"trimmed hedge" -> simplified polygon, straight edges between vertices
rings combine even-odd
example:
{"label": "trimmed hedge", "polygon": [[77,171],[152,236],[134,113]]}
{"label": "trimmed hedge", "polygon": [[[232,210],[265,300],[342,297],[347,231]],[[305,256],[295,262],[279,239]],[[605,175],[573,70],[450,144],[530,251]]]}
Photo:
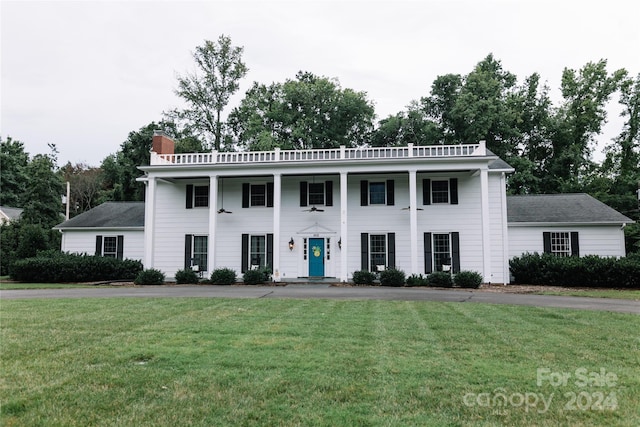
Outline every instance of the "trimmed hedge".
{"label": "trimmed hedge", "polygon": [[261,284],[267,282],[271,280],[271,270],[268,268],[263,268],[256,270],[247,270],[243,275],[243,280],[244,284],[249,285],[254,285]]}
{"label": "trimmed hedge", "polygon": [[478,289],[483,282],[483,278],[481,274],[477,272],[473,271],[462,271],[454,275],[453,281],[455,285],[463,288],[469,288]]}
{"label": "trimmed hedge", "polygon": [[366,270],[360,270],[353,273],[353,280],[354,284],[359,285],[373,285],[375,278],[376,277],[374,273]]}
{"label": "trimmed hedge", "polygon": [[603,257],[590,255],[583,257],[558,257],[553,255],[533,253],[513,258],[510,262],[510,269],[514,279],[512,283],[519,284],[578,287],[625,288],[640,288],[640,260],[636,257],[623,258]]}
{"label": "trimmed hedge", "polygon": [[233,285],[236,281],[236,273],[234,270],[227,268],[220,268],[213,271],[210,278],[210,283],[216,285]]}
{"label": "trimmed hedge", "polygon": [[428,284],[426,277],[425,277],[421,274],[417,275],[413,274],[406,279],[406,286],[410,287],[419,286],[427,286]]}
{"label": "trimmed hedge", "polygon": [[15,261],[11,267],[10,276],[14,281],[39,283],[90,282],[114,280],[133,280],[143,269],[142,262],[135,260],[119,260],[115,258],[54,252],[42,253],[35,257]]}
{"label": "trimmed hedge", "polygon": [[160,270],[154,269],[147,269],[140,272],[136,277],[133,284],[140,285],[163,285],[165,280],[165,275]]}
{"label": "trimmed hedge", "polygon": [[402,287],[405,283],[405,275],[404,271],[392,268],[380,272],[380,284],[383,286]]}
{"label": "trimmed hedge", "polygon": [[453,287],[453,281],[450,273],[439,271],[428,274],[426,278],[426,282],[427,286],[434,287],[443,287],[448,288]]}
{"label": "trimmed hedge", "polygon": [[200,280],[198,273],[189,268],[186,269],[178,270],[175,275],[176,283],[179,284],[199,284]]}

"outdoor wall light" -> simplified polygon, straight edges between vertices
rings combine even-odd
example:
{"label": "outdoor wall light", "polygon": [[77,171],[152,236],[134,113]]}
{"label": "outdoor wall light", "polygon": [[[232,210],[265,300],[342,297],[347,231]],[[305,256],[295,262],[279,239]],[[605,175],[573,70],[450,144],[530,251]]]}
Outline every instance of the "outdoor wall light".
{"label": "outdoor wall light", "polygon": [[292,251],[294,249],[295,243],[293,239],[292,237],[288,243],[290,251]]}
{"label": "outdoor wall light", "polygon": [[341,237],[338,242],[338,246],[340,250],[342,246],[342,244]]}

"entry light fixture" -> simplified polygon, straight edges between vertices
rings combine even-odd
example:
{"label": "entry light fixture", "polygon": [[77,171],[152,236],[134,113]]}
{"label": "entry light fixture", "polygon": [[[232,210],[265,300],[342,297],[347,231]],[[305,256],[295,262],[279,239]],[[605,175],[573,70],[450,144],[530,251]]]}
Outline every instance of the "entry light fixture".
{"label": "entry light fixture", "polygon": [[290,251],[292,251],[294,249],[295,243],[292,237],[291,237],[290,241],[288,243]]}

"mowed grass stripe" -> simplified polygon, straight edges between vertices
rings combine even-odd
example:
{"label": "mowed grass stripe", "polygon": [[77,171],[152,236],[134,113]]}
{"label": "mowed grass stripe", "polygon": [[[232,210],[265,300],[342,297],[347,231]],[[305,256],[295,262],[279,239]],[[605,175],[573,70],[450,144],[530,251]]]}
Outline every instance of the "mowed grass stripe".
{"label": "mowed grass stripe", "polygon": [[[640,425],[640,384],[636,362],[640,360],[639,317],[624,314],[496,305],[390,301],[182,299],[108,299],[1,301],[2,376],[0,386],[1,422],[6,425],[392,425]],[[617,374],[620,382],[614,389],[536,386],[536,368],[547,367],[556,372],[572,372],[581,367],[593,372],[604,368]],[[463,398],[467,393],[491,393],[500,388],[508,393],[555,393],[556,399],[546,414],[513,406],[507,408],[465,405]],[[615,410],[563,411],[564,392],[616,391],[619,405]]]}

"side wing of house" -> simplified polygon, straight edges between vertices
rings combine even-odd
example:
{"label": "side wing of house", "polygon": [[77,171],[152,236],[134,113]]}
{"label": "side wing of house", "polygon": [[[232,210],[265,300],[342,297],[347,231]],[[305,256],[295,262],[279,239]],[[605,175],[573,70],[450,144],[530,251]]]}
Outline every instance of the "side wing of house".
{"label": "side wing of house", "polygon": [[102,230],[98,229],[90,230],[78,230],[66,229],[62,234],[61,251],[66,252],[93,255],[114,257],[120,259],[127,259],[142,260],[144,253],[144,230]]}

